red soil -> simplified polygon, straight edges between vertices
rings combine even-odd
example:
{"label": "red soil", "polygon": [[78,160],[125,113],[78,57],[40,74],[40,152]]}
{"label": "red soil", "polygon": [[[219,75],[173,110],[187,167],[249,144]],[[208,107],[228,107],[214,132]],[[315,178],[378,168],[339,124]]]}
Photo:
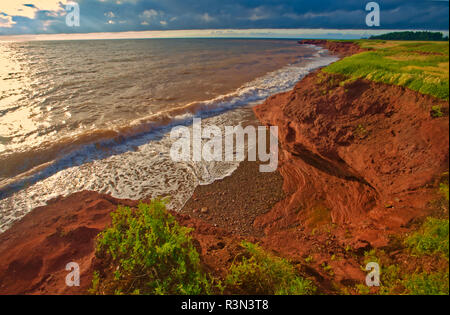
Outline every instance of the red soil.
{"label": "red soil", "polygon": [[348,56],[366,51],[359,46],[359,45],[352,42],[342,42],[322,40],[302,40],[298,42],[299,44],[316,45],[321,46],[327,49],[334,54],[338,55],[342,57]]}
{"label": "red soil", "polygon": [[[92,272],[92,263],[94,256],[94,240],[97,234],[105,228],[110,222],[109,212],[116,208],[120,201],[112,197],[91,192],[81,192],[65,198],[59,198],[49,202],[47,206],[37,208],[10,229],[0,235],[0,294],[74,294],[85,293],[89,285]],[[64,269],[69,262],[79,263],[81,276],[81,287],[75,288],[66,287],[65,279],[68,272]],[[120,204],[133,206],[136,202],[121,200]]]}

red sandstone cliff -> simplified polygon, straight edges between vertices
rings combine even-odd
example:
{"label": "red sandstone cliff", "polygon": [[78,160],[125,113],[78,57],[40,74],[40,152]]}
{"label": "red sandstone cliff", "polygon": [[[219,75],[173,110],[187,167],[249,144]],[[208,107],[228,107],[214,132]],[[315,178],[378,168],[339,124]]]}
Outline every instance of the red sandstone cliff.
{"label": "red sandstone cliff", "polygon": [[331,52],[342,57],[348,56],[359,53],[365,51],[358,45],[352,42],[345,42],[321,40],[302,40],[297,43],[307,45],[316,45],[321,46],[327,49]]}
{"label": "red sandstone cliff", "polygon": [[265,124],[279,126],[280,141],[282,146],[280,171],[284,179],[284,189],[288,196],[269,213],[257,219],[254,224],[265,227],[267,234],[307,222],[312,208],[323,207],[330,210],[332,221],[337,224],[350,227],[356,239],[375,246],[387,243],[388,233],[400,230],[413,219],[426,214],[427,204],[433,191],[426,187],[448,169],[449,126],[447,117],[433,118],[430,113],[432,105],[439,105],[447,109],[449,103],[402,88],[360,80],[343,86],[339,85],[343,78],[318,71],[304,78],[292,91],[271,97],[263,104],[254,108],[257,117]]}

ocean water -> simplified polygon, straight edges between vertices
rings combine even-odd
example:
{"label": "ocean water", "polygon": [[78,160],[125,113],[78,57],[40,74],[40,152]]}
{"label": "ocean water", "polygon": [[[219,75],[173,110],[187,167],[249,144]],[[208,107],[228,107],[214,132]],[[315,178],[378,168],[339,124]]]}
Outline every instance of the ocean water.
{"label": "ocean water", "polygon": [[172,143],[169,134],[172,127],[178,125],[190,126],[193,117],[202,117],[204,125],[232,126],[255,122],[250,108],[271,95],[291,89],[300,79],[312,70],[337,60],[325,51],[311,46],[301,46],[290,40],[187,39],[155,40],[54,41],[44,42],[0,42],[0,232],[34,208],[55,197],[85,190],[91,190],[110,194],[118,198],[143,199],[164,196],[171,196],[170,208],[179,210],[189,198],[197,185],[207,184],[231,174],[239,163],[173,162],[169,154]]}

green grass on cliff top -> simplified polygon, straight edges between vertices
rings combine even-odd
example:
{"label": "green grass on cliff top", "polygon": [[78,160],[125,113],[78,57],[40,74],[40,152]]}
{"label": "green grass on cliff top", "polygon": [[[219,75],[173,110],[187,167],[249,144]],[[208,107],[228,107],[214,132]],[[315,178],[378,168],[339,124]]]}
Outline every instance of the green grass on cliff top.
{"label": "green grass on cliff top", "polygon": [[444,100],[449,100],[449,42],[418,42],[367,40],[360,40],[356,42],[363,48],[372,50],[354,55],[343,59],[325,68],[325,72],[337,74],[343,74],[353,79],[366,79],[381,83],[392,84],[406,87],[424,94],[431,95]]}

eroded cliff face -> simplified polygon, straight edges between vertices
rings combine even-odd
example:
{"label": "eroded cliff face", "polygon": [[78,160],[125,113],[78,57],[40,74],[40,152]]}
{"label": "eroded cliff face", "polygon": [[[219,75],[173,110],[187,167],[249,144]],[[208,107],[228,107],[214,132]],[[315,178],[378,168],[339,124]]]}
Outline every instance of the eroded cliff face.
{"label": "eroded cliff face", "polygon": [[[37,208],[17,223],[10,229],[0,235],[0,294],[85,294],[91,283],[93,268],[92,262],[94,258],[96,236],[111,222],[110,212],[117,208],[119,204],[130,206],[135,206],[137,202],[116,199],[110,196],[100,194],[93,192],[80,192],[65,198],[58,198],[49,202],[46,206]],[[81,287],[68,287],[64,281],[69,272],[65,269],[68,262],[75,262],[79,264],[81,277]]]}
{"label": "eroded cliff face", "polygon": [[284,189],[288,197],[276,205],[272,211],[256,220],[255,225],[264,227],[267,234],[311,223],[320,211],[324,217],[329,210],[332,222],[351,231],[354,241],[362,241],[376,247],[386,244],[390,233],[406,227],[411,220],[427,214],[427,205],[434,191],[426,187],[448,169],[448,117],[432,118],[431,107],[437,105],[448,109],[448,103],[404,88],[360,80],[343,84],[345,78],[338,75],[329,75],[319,70],[300,81],[292,91],[274,96],[254,109],[256,115],[265,125],[278,126],[281,146],[280,159],[280,171],[284,179]]}
{"label": "eroded cliff face", "polygon": [[310,39],[312,40],[302,40],[297,43],[307,45],[316,45],[321,46],[327,49],[331,52],[342,57],[348,56],[359,53],[360,53],[366,50],[362,48],[357,44],[352,42],[327,41],[329,40],[316,40]]}

